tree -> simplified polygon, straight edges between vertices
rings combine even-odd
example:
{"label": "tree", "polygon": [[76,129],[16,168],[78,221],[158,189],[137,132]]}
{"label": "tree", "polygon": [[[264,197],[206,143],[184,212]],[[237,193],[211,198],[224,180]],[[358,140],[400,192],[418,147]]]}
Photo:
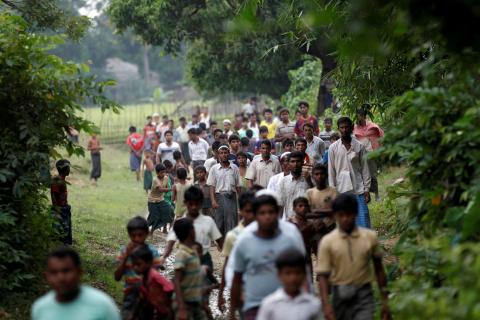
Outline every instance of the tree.
{"label": "tree", "polygon": [[0,292],[29,288],[28,283],[38,274],[39,266],[46,251],[51,246],[55,236],[52,232],[52,220],[46,192],[49,183],[50,158],[59,156],[57,149],[63,148],[70,154],[83,155],[83,148],[71,143],[67,137],[71,127],[88,133],[94,131],[94,125],[78,116],[81,109],[81,103],[89,98],[104,109],[110,108],[118,113],[118,105],[102,96],[105,86],[113,84],[111,82],[99,83],[95,81],[93,76],[85,76],[88,66],[65,62],[56,56],[49,54],[49,50],[62,41],[61,36],[48,36],[30,32],[31,24],[11,12],[3,10],[0,14],[0,103],[2,115],[0,121],[0,213]]}
{"label": "tree", "polygon": [[[232,91],[243,93],[250,92],[266,93],[279,98],[289,87],[288,70],[300,66],[303,60],[302,53],[280,45],[282,28],[277,28],[254,34],[229,33],[229,24],[241,8],[239,1],[226,1],[170,0],[158,2],[146,2],[114,0],[110,2],[108,12],[118,29],[124,31],[130,28],[147,43],[160,46],[170,53],[179,53],[184,43],[188,46],[186,73],[199,91],[208,95]],[[276,7],[272,6],[263,11],[264,16],[272,16],[276,14]]]}

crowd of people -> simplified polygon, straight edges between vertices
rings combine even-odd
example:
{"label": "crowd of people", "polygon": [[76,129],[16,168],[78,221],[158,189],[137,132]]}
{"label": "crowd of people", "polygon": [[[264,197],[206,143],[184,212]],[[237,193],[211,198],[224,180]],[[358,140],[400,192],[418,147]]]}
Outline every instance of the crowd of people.
{"label": "crowd of people", "polygon": [[[121,316],[125,319],[213,319],[208,297],[213,290],[218,290],[218,308],[232,319],[373,319],[375,310],[372,282],[376,279],[380,289],[382,319],[389,319],[388,296],[380,246],[376,234],[371,228],[369,211],[370,193],[378,194],[375,163],[366,157],[367,153],[378,148],[383,132],[379,126],[369,121],[364,108],[358,109],[356,122],[346,116],[337,119],[325,118],[321,127],[316,116],[310,114],[308,102],[299,102],[295,120],[286,108],[258,110],[256,98],[252,98],[234,118],[222,120],[223,129],[209,117],[207,109],[193,115],[189,123],[183,116],[175,129],[173,120],[153,113],[140,133],[133,125],[127,140],[130,151],[130,167],[140,182],[142,176],[147,196],[148,218],[135,217],[126,225],[131,242],[119,252],[114,278],[125,282]],[[46,307],[56,311],[66,298],[71,304],[88,292],[100,293],[80,284],[81,267],[78,256],[72,249],[64,248],[52,253],[47,260],[47,279],[55,291],[35,303],[32,313],[33,319],[46,319]],[[71,283],[56,284],[53,275],[61,264],[67,264],[78,275],[70,279]],[[166,246],[161,254],[146,239],[157,230],[166,234]],[[213,274],[214,262],[210,253],[214,245],[225,258],[219,279]],[[174,275],[170,281],[161,271],[167,259],[175,250]],[[52,184],[52,201],[59,212],[66,210],[62,198]],[[96,299],[95,304],[104,303],[105,314],[111,310],[108,298]],[[71,223],[62,219],[64,228],[71,244]],[[60,186],[65,180],[65,174],[58,165]],[[100,319],[117,319],[111,316]]]}

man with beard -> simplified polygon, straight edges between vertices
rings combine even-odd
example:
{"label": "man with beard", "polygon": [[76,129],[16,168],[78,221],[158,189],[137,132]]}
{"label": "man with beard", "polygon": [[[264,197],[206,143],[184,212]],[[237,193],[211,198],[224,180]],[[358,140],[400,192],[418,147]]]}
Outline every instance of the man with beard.
{"label": "man with beard", "polygon": [[236,165],[231,163],[228,158],[230,153],[229,146],[223,145],[218,148],[218,159],[219,163],[213,166],[210,170],[207,182],[207,184],[210,188],[210,196],[212,203],[212,208],[215,210],[214,215],[215,221],[223,236],[229,231],[236,227],[238,223],[237,204],[237,196],[241,190],[239,169]]}

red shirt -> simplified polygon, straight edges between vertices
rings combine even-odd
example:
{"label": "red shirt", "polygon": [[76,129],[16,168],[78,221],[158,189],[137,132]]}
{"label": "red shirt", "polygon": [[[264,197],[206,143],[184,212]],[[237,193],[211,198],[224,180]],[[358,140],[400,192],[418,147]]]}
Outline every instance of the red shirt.
{"label": "red shirt", "polygon": [[144,128],[144,137],[150,137],[154,135],[156,131],[156,126],[155,126],[152,124],[147,124]]}
{"label": "red shirt", "polygon": [[295,127],[294,131],[297,136],[300,137],[304,137],[303,128],[304,123],[309,123],[313,126],[314,130],[314,135],[318,137],[319,132],[319,128],[318,121],[316,117],[312,115],[311,115],[306,118],[300,116],[297,121]]}
{"label": "red shirt", "polygon": [[65,179],[65,177],[59,176],[55,176],[52,178],[51,189],[51,196],[52,204],[53,206],[62,207],[68,205],[68,199],[67,201],[68,196],[67,187]]}
{"label": "red shirt", "polygon": [[147,281],[142,284],[141,289],[142,297],[150,303],[155,309],[159,313],[163,315],[167,315],[171,309],[171,295],[174,290],[174,286],[171,282],[161,275],[158,271],[153,268],[151,268],[149,272]]}
{"label": "red shirt", "polygon": [[133,133],[129,135],[126,141],[126,142],[134,151],[138,152],[142,150],[144,144],[144,140],[142,135],[138,133]]}

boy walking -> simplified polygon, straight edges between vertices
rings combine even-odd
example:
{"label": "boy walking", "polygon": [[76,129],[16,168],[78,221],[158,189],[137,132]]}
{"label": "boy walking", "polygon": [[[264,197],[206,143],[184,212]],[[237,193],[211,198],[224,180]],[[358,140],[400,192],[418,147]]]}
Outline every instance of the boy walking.
{"label": "boy walking", "polygon": [[122,247],[116,259],[118,263],[117,269],[115,270],[114,277],[116,281],[120,281],[123,278],[125,282],[124,287],[124,297],[122,307],[122,318],[126,320],[130,318],[134,310],[139,296],[140,288],[142,281],[141,275],[137,274],[133,266],[133,262],[131,256],[132,252],[139,246],[147,245],[153,256],[153,267],[157,268],[160,267],[159,253],[154,246],[146,243],[146,240],[149,234],[148,222],[143,217],[137,216],[130,220],[127,225],[127,230],[130,241],[127,246]]}
{"label": "boy walking", "polygon": [[[184,201],[187,209],[187,213],[185,217],[191,220],[195,229],[195,241],[203,245],[203,255],[201,258],[201,264],[209,267],[213,270],[213,263],[212,258],[209,252],[212,242],[216,242],[217,246],[221,249],[223,244],[222,236],[213,219],[200,213],[203,201],[203,192],[197,187],[193,186],[186,190],[184,197]],[[162,265],[169,256],[177,239],[174,232],[171,229],[167,237],[167,246],[161,260]]]}
{"label": "boy walking", "polygon": [[[374,231],[357,226],[355,222],[358,210],[358,204],[355,195],[349,194],[340,194],[333,203],[333,210],[339,227],[324,237],[320,243],[316,268],[318,276],[319,290],[323,306],[323,311],[327,320],[370,320],[374,318],[375,310],[375,305],[372,287],[372,274],[371,265],[373,264],[376,278],[379,286],[382,302],[381,318],[385,320],[391,318],[388,306],[388,293],[386,289],[387,281],[382,262],[382,255],[377,236]],[[333,306],[329,300],[329,292],[333,293]]]}
{"label": "boy walking", "polygon": [[278,272],[278,277],[283,286],[278,289],[263,300],[256,320],[288,320],[292,319],[299,320],[322,320],[321,307],[317,297],[309,293],[303,291],[302,287],[307,277],[306,264],[306,258],[300,251],[290,249],[283,252],[278,256],[275,262]]}
{"label": "boy walking", "polygon": [[70,173],[70,162],[64,158],[56,162],[56,168],[58,172],[58,175],[52,178],[51,187],[51,191],[52,211],[54,218],[57,222],[55,225],[55,229],[61,233],[61,238],[64,244],[72,245],[72,232],[71,211],[71,207],[68,203],[68,195],[66,178]]}
{"label": "boy walking", "polygon": [[333,202],[337,196],[337,192],[335,188],[327,185],[327,169],[324,165],[318,164],[313,168],[312,177],[316,186],[307,190],[306,194],[312,213],[317,214],[326,214],[327,216],[321,220],[326,224],[327,227],[334,224],[334,222],[330,214]]}
{"label": "boy walking", "polygon": [[167,320],[172,313],[172,302],[171,297],[174,290],[173,284],[159,273],[153,266],[153,261],[154,257],[148,245],[138,246],[132,253],[131,257],[134,269],[137,274],[142,276],[142,284],[140,288],[141,294],[141,299],[134,313],[134,319],[139,316],[139,311],[142,310],[149,315],[143,318],[158,320]]}
{"label": "boy walking", "polygon": [[153,181],[152,188],[148,196],[148,208],[149,214],[147,220],[148,224],[151,228],[151,235],[156,229],[160,229],[164,228],[164,233],[166,233],[166,225],[171,222],[172,212],[172,208],[171,204],[167,202],[165,198],[167,193],[171,191],[170,183],[170,179],[166,172],[166,167],[162,164],[158,164],[155,166],[156,176]]}
{"label": "boy walking", "polygon": [[192,221],[186,217],[175,221],[173,228],[176,236],[180,242],[176,255],[174,264],[175,272],[174,282],[175,284],[175,300],[174,309],[176,309],[176,319],[200,320],[207,319],[201,303],[202,297],[202,285],[203,285],[200,260],[197,255],[194,248],[195,242],[195,230]]}
{"label": "boy walking", "polygon": [[130,170],[136,173],[136,180],[140,182],[140,173],[142,158],[142,153],[144,146],[144,142],[143,135],[138,133],[136,127],[132,126],[129,129],[129,135],[127,138],[126,142],[130,149]]}
{"label": "boy walking", "polygon": [[184,201],[184,196],[185,192],[191,185],[191,183],[187,182],[187,171],[183,168],[179,168],[176,173],[177,181],[174,185],[173,190],[173,200],[175,203],[175,219],[179,219],[184,215],[186,211],[186,207]]}

